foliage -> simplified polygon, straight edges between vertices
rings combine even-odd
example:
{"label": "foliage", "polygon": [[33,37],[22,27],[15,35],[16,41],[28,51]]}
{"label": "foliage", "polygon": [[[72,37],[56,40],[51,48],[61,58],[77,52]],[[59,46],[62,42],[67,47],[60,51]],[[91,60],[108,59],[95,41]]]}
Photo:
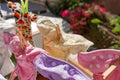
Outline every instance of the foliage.
{"label": "foliage", "polygon": [[71,9],[71,8],[80,4],[81,0],[66,0],[68,4],[68,8]]}
{"label": "foliage", "polygon": [[[67,4],[66,1],[62,0],[58,1],[57,3],[53,5],[51,1],[50,3],[49,0],[46,0],[46,4],[52,13],[57,16],[60,16],[60,12],[69,7],[66,6],[68,5],[64,5]],[[65,4],[63,4],[63,3],[64,3]]]}
{"label": "foliage", "polygon": [[[120,16],[114,16],[116,17],[111,17],[109,20],[109,22],[112,27],[112,32],[118,35],[119,37],[120,33]],[[116,41],[109,47],[115,49],[120,49],[120,39]]]}
{"label": "foliage", "polygon": [[116,41],[111,45],[113,46],[110,46],[110,48],[115,49],[119,49],[120,51],[120,40]]}
{"label": "foliage", "polygon": [[112,25],[114,27],[112,31],[113,32],[119,34],[120,34],[120,16],[115,17],[117,18],[111,18],[110,21],[110,25]]}
{"label": "foliage", "polygon": [[52,13],[58,16],[61,16],[61,12],[64,10],[68,9],[71,10],[75,7],[80,4],[91,2],[94,0],[58,0],[56,4],[52,5],[54,4],[51,2],[48,1],[50,0],[46,0],[46,3],[48,7],[51,11]]}
{"label": "foliage", "polygon": [[89,3],[93,1],[91,0],[66,0],[68,4],[68,8],[69,10],[73,9],[77,6],[85,3]]}
{"label": "foliage", "polygon": [[25,0],[25,2],[22,0],[21,0],[21,4],[22,14],[24,14],[28,13],[28,0]]}
{"label": "foliage", "polygon": [[[55,14],[58,16],[61,16],[66,20],[72,25],[72,29],[75,34],[81,34],[88,39],[94,42],[95,43],[95,47],[98,48],[106,48],[110,47],[111,48],[120,49],[120,41],[114,41],[114,43],[112,43],[114,39],[112,38],[108,38],[111,37],[106,34],[105,35],[105,31],[102,31],[98,29],[98,25],[105,25],[103,26],[109,29],[113,31],[112,32],[119,34],[120,32],[120,18],[118,17],[115,18],[117,19],[111,18],[110,23],[109,25],[108,18],[114,16],[108,13],[106,15],[106,12],[104,6],[97,5],[91,2],[94,0],[60,0],[56,5],[51,7],[49,5],[50,10]],[[110,25],[114,26],[111,29]]]}
{"label": "foliage", "polygon": [[66,18],[70,18],[68,19],[71,25],[72,25],[72,30],[73,28],[74,33],[79,34],[84,34],[86,32],[90,32],[88,31],[92,28],[97,28],[98,25],[103,23],[107,22],[107,19],[105,13],[105,8],[102,6],[96,5],[93,3],[87,4],[89,3],[84,3],[86,4],[82,4],[75,7],[74,9],[70,10],[64,10],[61,15],[62,15],[62,17]]}

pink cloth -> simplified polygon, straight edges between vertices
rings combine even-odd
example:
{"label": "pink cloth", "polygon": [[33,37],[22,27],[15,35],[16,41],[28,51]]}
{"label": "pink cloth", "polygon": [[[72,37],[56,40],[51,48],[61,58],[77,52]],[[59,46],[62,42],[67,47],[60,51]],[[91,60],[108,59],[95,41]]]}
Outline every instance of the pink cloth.
{"label": "pink cloth", "polygon": [[93,74],[93,80],[104,80],[103,77],[103,75],[101,74]]}
{"label": "pink cloth", "polygon": [[15,56],[17,62],[15,71],[13,72],[10,78],[10,80],[14,80],[14,78],[18,75],[19,80],[36,80],[36,72],[34,64],[34,60],[36,56],[40,54],[40,52],[44,52],[45,51],[39,48],[34,48],[32,45],[28,44],[30,45],[23,50],[20,46],[20,42],[18,36],[14,35],[15,34],[4,33],[4,41],[6,45],[10,48],[12,52]]}
{"label": "pink cloth", "polygon": [[[98,75],[97,74],[103,73],[107,68],[108,70],[108,68],[112,63],[113,65],[113,61],[114,61],[119,58],[120,58],[120,50],[108,49],[101,49],[99,50],[92,51],[90,52],[79,52],[78,55],[78,60],[79,64],[83,65],[83,66],[91,71],[95,74],[94,77],[96,76],[96,79],[94,80],[103,80],[101,79],[97,79],[98,76],[101,77]],[[118,66],[112,73],[108,78],[107,80],[120,80],[120,66]]]}

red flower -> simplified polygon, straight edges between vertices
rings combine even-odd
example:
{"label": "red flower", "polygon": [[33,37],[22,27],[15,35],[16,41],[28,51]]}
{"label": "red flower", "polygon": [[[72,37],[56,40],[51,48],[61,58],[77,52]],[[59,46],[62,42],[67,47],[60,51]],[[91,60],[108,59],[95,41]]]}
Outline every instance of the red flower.
{"label": "red flower", "polygon": [[88,3],[84,4],[85,9],[86,8],[90,7],[90,4],[86,4]]}
{"label": "red flower", "polygon": [[75,20],[73,19],[71,20],[70,21],[71,25],[75,24]]}
{"label": "red flower", "polygon": [[71,18],[75,18],[76,13],[75,12],[71,12],[70,16]]}
{"label": "red flower", "polygon": [[76,24],[72,24],[72,28],[77,28],[77,25]]}
{"label": "red flower", "polygon": [[85,21],[83,21],[79,23],[81,24],[79,25],[83,26],[87,24]]}
{"label": "red flower", "polygon": [[82,13],[82,15],[88,18],[91,16],[89,13],[83,10]]}
{"label": "red flower", "polygon": [[76,17],[81,17],[81,13],[79,12],[80,13],[76,13]]}
{"label": "red flower", "polygon": [[100,8],[100,6],[99,5],[95,5],[94,9],[97,10],[101,9]]}
{"label": "red flower", "polygon": [[100,10],[101,13],[104,14],[106,10],[105,11],[105,7],[101,7]]}
{"label": "red flower", "polygon": [[69,10],[65,10],[61,13],[62,17],[67,17],[69,14]]}
{"label": "red flower", "polygon": [[81,5],[80,7],[79,5],[76,9],[77,11],[81,11],[82,9]]}

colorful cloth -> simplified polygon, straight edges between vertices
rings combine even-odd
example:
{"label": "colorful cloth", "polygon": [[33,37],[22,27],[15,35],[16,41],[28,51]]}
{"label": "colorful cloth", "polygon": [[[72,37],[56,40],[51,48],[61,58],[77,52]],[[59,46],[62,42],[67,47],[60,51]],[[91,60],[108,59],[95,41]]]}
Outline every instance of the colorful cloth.
{"label": "colorful cloth", "polygon": [[70,53],[75,54],[79,52],[77,51],[85,51],[92,45],[94,44],[90,41],[79,35],[72,34],[68,34],[61,30],[59,26],[56,25],[48,19],[46,18],[40,18],[37,22],[37,26],[39,30],[41,35],[42,35],[43,41],[43,47],[48,53],[49,51],[49,55],[51,55],[51,56],[65,60],[67,60],[67,56],[68,57]]}
{"label": "colorful cloth", "polygon": [[[33,14],[26,12],[28,13],[23,13],[21,8],[24,6],[22,6],[18,3],[14,3],[10,1],[8,3],[8,8],[10,8],[10,9],[13,13],[16,19],[16,24],[17,28],[21,31],[25,39],[31,43],[32,45],[33,43],[32,39],[31,26],[31,22],[36,20],[36,16]],[[24,7],[25,9],[25,6]]]}
{"label": "colorful cloth", "polygon": [[41,74],[46,77],[50,80],[92,80],[89,78],[82,72],[69,63],[65,62],[65,61],[54,58],[47,55],[47,54],[42,53],[38,56],[37,57],[35,61],[35,63],[36,67],[40,74]]}
{"label": "colorful cloth", "polygon": [[4,33],[4,41],[6,45],[10,48],[12,53],[13,53],[16,59],[17,63],[16,62],[16,67],[10,78],[10,80],[15,80],[13,79],[17,76],[15,75],[18,75],[19,80],[36,80],[36,69],[35,69],[33,61],[34,61],[35,57],[41,53],[41,52],[45,52],[45,51],[39,48],[34,48],[32,45],[28,44],[27,48],[26,46],[24,50],[21,46],[21,44],[19,38],[19,37],[13,34],[8,33]]}
{"label": "colorful cloth", "polygon": [[[27,46],[24,50],[19,46],[21,46],[18,36],[14,35],[15,34],[4,33],[4,39],[5,43],[11,50],[15,56],[15,57],[17,61],[16,69],[15,70],[12,74],[10,78],[10,80],[14,80],[14,79],[17,73],[18,75],[19,80],[36,80],[36,69],[37,68],[40,73],[41,74],[45,77],[46,77],[52,80],[82,80],[80,79],[85,80],[90,80],[85,74],[80,71],[70,64],[66,62],[56,59],[46,55],[44,54],[48,54],[47,52],[39,48],[35,48],[31,45]],[[36,65],[36,68],[35,68],[34,64]],[[51,67],[51,63],[52,61],[52,65]],[[44,64],[39,64],[42,63]],[[57,66],[56,64],[57,62]],[[42,69],[42,73],[41,71]],[[35,63],[34,62],[35,60]],[[58,71],[59,70],[61,71]]]}
{"label": "colorful cloth", "polygon": [[[79,52],[78,56],[78,60],[79,64],[83,65],[84,67],[88,69],[92,72],[98,76],[97,74],[101,74],[102,73],[107,69],[108,69],[111,64],[113,64],[116,59],[120,58],[120,50],[108,49],[99,49],[101,50],[97,50],[89,52]],[[120,78],[120,64],[111,74],[108,78],[107,80],[119,80]],[[95,79],[98,80],[100,79]]]}

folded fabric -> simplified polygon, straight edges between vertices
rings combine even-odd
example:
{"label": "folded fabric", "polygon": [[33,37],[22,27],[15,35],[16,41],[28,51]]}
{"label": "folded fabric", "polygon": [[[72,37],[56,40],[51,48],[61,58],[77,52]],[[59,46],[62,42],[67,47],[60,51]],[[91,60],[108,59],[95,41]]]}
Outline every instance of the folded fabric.
{"label": "folded fabric", "polygon": [[98,74],[93,74],[93,80],[104,80],[103,77],[104,76],[100,73]]}
{"label": "folded fabric", "polygon": [[14,66],[11,60],[10,61],[11,54],[8,49],[5,45],[3,39],[3,32],[5,31],[9,31],[9,33],[12,29],[13,25],[10,24],[5,22],[3,19],[1,22],[0,20],[0,75],[1,73],[4,77],[5,76],[9,74],[14,70]]}
{"label": "folded fabric", "polygon": [[6,79],[5,79],[0,73],[0,80],[8,80]]}
{"label": "folded fabric", "polygon": [[[102,73],[107,69],[108,69],[111,64],[113,64],[116,59],[120,58],[120,50],[108,49],[99,49],[101,50],[97,50],[89,52],[79,52],[78,56],[78,60],[79,64],[83,65],[84,67],[88,69],[95,74],[99,74]],[[107,80],[119,80],[120,78],[120,64],[109,76]]]}
{"label": "folded fabric", "polygon": [[57,26],[54,24],[48,19],[44,18],[40,18],[37,22],[37,26],[39,30],[41,35],[42,35],[43,41],[43,48],[50,53],[48,54],[51,55],[51,56],[65,60],[66,60],[70,53],[74,53],[75,54],[79,51],[85,51],[92,45],[94,44],[90,41],[79,35],[73,34],[68,34],[63,31],[64,30],[61,30],[59,26]]}
{"label": "folded fabric", "polygon": [[35,48],[30,44],[28,42],[28,44],[27,48],[26,46],[24,50],[21,46],[21,44],[19,38],[19,37],[14,34],[6,33],[4,33],[4,40],[5,44],[9,47],[11,51],[14,55],[16,59],[16,67],[14,71],[11,75],[10,80],[14,80],[17,75],[18,75],[19,80],[36,80],[36,69],[35,69],[33,61],[34,61],[35,57],[41,53],[41,52],[45,52],[43,49],[39,48]]}
{"label": "folded fabric", "polygon": [[[82,80],[80,79],[85,80],[90,80],[86,75],[77,69],[73,66],[66,62],[59,60],[53,58],[46,55],[44,54],[48,54],[48,53],[40,48],[36,48],[29,44],[24,50],[21,47],[21,46],[18,36],[14,35],[15,34],[4,33],[4,39],[5,43],[11,50],[15,56],[15,57],[17,61],[16,69],[15,70],[12,74],[10,78],[10,80],[14,80],[15,77],[18,73],[18,76],[19,80],[36,80],[36,69],[37,67],[38,71],[43,70],[43,71],[39,73],[43,75],[43,76],[52,80]],[[40,63],[40,59],[42,64],[43,63],[44,63],[43,66],[44,67],[40,67],[41,66],[37,63]],[[44,75],[48,75],[46,74],[51,75],[48,77]],[[35,61],[36,68],[35,69],[34,62]],[[57,62],[58,66],[55,67],[55,66]],[[52,60],[52,66],[50,65]],[[38,68],[37,66],[39,66],[39,69]],[[38,61],[39,59],[39,62]],[[47,67],[48,65],[48,68]],[[52,67],[49,67],[50,66]],[[47,71],[48,70],[48,73]]]}
{"label": "folded fabric", "polygon": [[92,80],[89,78],[82,72],[69,63],[59,59],[55,58],[52,57],[47,55],[48,54],[42,53],[38,56],[37,57],[35,61],[35,63],[36,67],[40,74],[41,74],[45,77],[46,77],[50,80]]}

